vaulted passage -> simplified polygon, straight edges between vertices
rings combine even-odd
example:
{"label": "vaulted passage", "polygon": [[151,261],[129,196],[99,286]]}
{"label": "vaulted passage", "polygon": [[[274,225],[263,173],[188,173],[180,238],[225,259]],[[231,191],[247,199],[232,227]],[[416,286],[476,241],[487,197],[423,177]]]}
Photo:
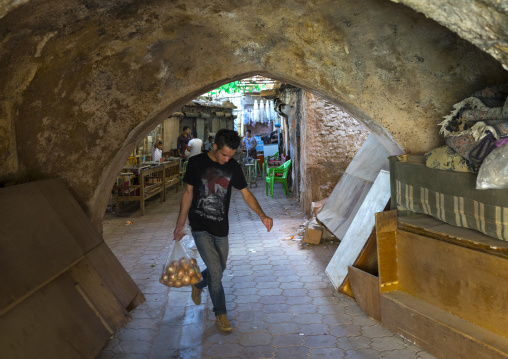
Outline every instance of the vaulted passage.
{"label": "vaulted passage", "polygon": [[[383,0],[340,0],[239,2],[235,0],[214,1],[56,0],[6,0],[0,6],[0,185],[7,194],[22,190],[17,184],[52,179],[41,197],[56,208],[68,206],[81,213],[82,222],[60,209],[59,216],[91,231],[90,237],[61,223],[60,230],[83,241],[72,245],[74,258],[63,253],[59,262],[32,287],[15,285],[19,296],[3,295],[13,302],[2,308],[2,319],[8,318],[14,305],[32,303],[52,284],[64,286],[83,306],[82,316],[91,315],[105,338],[127,322],[128,311],[145,300],[131,279],[102,240],[103,222],[113,183],[130,153],[149,132],[191,100],[217,86],[258,74],[304,90],[306,98],[322,98],[359,122],[389,154],[421,154],[442,144],[437,125],[456,103],[477,91],[508,80],[507,9],[498,0],[464,1]],[[339,314],[347,316],[345,325],[357,326],[344,336],[326,322],[326,313],[306,313],[305,303],[298,303],[302,315],[315,314],[322,321],[299,322],[318,336],[322,329],[361,351],[361,344],[349,342],[348,335],[359,336],[387,357],[398,353],[388,353],[377,338],[390,335],[370,328],[364,316],[345,300],[340,300]],[[30,201],[18,202],[15,193],[8,198],[12,203],[10,248],[16,251],[16,229],[24,230],[22,212]],[[247,311],[264,313],[265,323],[298,296],[288,295],[284,303],[265,303],[258,307],[246,297]],[[80,275],[89,280],[97,298],[107,294],[106,307],[93,311],[93,298],[87,298],[87,289],[76,285]],[[303,351],[326,344],[323,337],[300,340],[300,332],[286,340],[294,340]],[[301,272],[293,263],[290,245],[280,243],[279,249],[286,257],[273,259],[291,261],[291,268],[271,264],[271,269]],[[98,313],[114,302],[121,316],[109,311],[116,324],[108,327]],[[261,279],[255,293],[229,292],[233,297],[271,295]],[[294,203],[284,197],[282,202],[271,202],[275,211],[291,209]],[[33,221],[28,238],[38,245],[44,245]],[[69,313],[74,311],[53,286],[48,298],[59,297]],[[309,129],[324,125],[318,116],[309,116]],[[418,355],[417,350],[399,342],[391,350],[407,350]],[[298,283],[324,282],[301,273]],[[150,308],[140,316],[138,323],[151,320],[154,315]],[[107,239],[121,257],[122,249],[113,235]],[[269,254],[272,244],[261,240],[260,253]],[[282,281],[274,281],[285,296],[291,288]],[[151,276],[154,270],[145,268],[131,275]],[[149,265],[154,253],[147,253],[140,263]],[[242,248],[247,244],[234,237],[233,248]],[[44,223],[45,237],[50,237],[52,223]],[[143,334],[133,330],[125,335],[152,335],[150,327]],[[127,251],[124,264],[130,272],[132,263]],[[52,191],[65,193],[66,200],[57,200]],[[303,156],[310,152],[304,140],[300,145]],[[309,301],[312,285],[302,286],[309,296],[301,295]],[[253,342],[245,341],[241,350],[233,344],[239,354]],[[146,218],[145,226],[162,226]],[[240,314],[237,323],[253,320]],[[236,281],[258,281],[247,275]],[[297,353],[285,352],[282,357],[298,357]],[[54,243],[72,243],[64,236]],[[314,175],[326,170],[315,166]],[[170,214],[162,220],[175,223]],[[47,314],[32,305],[34,313]],[[246,221],[240,209],[238,221]],[[157,240],[167,241],[167,236],[161,234]],[[243,263],[233,263],[241,272]],[[152,299],[159,300],[152,287]],[[46,305],[59,306],[48,299]],[[68,315],[65,323],[74,324]],[[276,354],[264,351],[260,356]],[[397,281],[390,277],[389,286]]]}
{"label": "vaulted passage", "polygon": [[293,3],[287,6],[280,4],[249,4],[196,2],[181,4],[170,2],[106,2],[84,4],[78,1],[61,2],[54,0],[47,2],[31,1],[10,11],[1,19],[2,47],[0,51],[2,92],[1,177],[3,183],[58,176],[64,180],[94,223],[99,228],[112,183],[122,164],[137,143],[156,125],[191,99],[224,83],[256,73],[286,82],[318,94],[347,111],[379,137],[390,153],[421,152],[433,148],[440,142],[436,125],[455,102],[479,88],[508,78],[501,65],[483,52],[431,20],[402,5],[380,0],[369,0],[355,3],[331,1]]}

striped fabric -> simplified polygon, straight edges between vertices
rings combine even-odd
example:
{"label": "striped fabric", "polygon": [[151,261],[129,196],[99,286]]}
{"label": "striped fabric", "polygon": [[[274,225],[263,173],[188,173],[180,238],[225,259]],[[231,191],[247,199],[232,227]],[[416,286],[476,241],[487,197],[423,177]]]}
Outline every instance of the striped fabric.
{"label": "striped fabric", "polygon": [[[503,240],[508,240],[508,190],[494,190],[488,191],[471,188],[473,182],[467,177],[465,181],[455,173],[446,172],[428,168],[424,165],[412,163],[393,162],[390,157],[391,167],[392,203],[395,203],[401,216],[413,213],[421,213],[429,215],[449,224],[477,230],[489,236]],[[466,173],[460,174],[460,176],[476,176]]]}
{"label": "striped fabric", "polygon": [[488,235],[499,239],[508,240],[508,207],[494,206],[467,198],[448,195],[420,187],[414,187],[396,180],[397,205],[410,212],[427,214],[449,224],[477,230]]}

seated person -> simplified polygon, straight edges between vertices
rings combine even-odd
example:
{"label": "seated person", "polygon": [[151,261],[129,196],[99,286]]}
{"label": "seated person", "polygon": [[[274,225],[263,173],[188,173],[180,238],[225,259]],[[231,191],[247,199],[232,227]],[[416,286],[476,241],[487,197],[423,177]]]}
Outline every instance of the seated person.
{"label": "seated person", "polygon": [[204,152],[208,152],[212,150],[213,148],[213,137],[211,136],[209,136],[207,140],[207,141],[204,142]]}

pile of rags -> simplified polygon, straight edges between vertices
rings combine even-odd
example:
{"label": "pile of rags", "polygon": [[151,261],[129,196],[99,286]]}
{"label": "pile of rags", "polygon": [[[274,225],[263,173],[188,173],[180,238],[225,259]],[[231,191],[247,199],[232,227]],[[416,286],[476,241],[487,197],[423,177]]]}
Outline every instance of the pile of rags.
{"label": "pile of rags", "polygon": [[444,136],[447,145],[457,152],[458,154],[476,166],[480,166],[487,155],[494,149],[505,143],[508,136],[508,83],[492,86],[476,92],[471,96],[454,105],[451,114],[445,117],[445,121],[440,123],[441,128],[440,133]]}

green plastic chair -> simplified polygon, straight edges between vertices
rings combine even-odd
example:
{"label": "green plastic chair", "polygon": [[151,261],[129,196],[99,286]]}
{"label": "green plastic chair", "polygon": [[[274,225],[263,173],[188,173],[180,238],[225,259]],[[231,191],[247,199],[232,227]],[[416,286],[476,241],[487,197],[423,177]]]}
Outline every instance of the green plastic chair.
{"label": "green plastic chair", "polygon": [[[266,185],[265,183],[266,191],[266,195],[268,195],[268,190],[270,187],[270,197],[273,198],[274,187],[274,183],[281,183],[285,196],[289,196],[289,192],[287,180],[287,176],[291,165],[291,160],[288,160],[282,165],[278,167],[268,169],[268,174],[266,178]],[[282,176],[276,176],[277,173],[282,173]]]}
{"label": "green plastic chair", "polygon": [[262,171],[263,175],[268,174],[267,169],[269,168],[268,165],[268,161],[272,159],[275,159],[279,157],[279,152],[276,152],[274,155],[270,156],[268,156],[264,157],[264,161],[262,165]]}

